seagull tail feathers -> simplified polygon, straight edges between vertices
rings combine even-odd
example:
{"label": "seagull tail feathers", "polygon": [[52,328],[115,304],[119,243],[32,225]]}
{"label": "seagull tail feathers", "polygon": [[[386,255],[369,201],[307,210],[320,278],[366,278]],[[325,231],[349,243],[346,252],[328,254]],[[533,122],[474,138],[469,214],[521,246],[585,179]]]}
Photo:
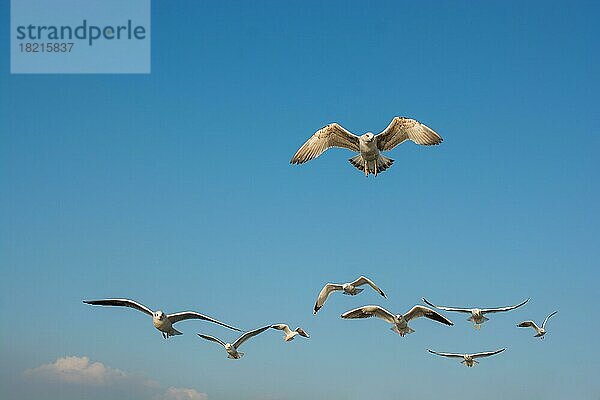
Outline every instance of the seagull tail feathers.
{"label": "seagull tail feathers", "polygon": [[400,334],[398,335],[404,336],[412,333],[416,331],[407,326],[406,329],[402,330],[401,330],[395,325],[393,325],[390,329],[394,332]]}
{"label": "seagull tail feathers", "polygon": [[377,171],[379,172],[387,170],[394,162],[394,160],[390,158],[386,157],[380,154],[377,160]]}
{"label": "seagull tail feathers", "polygon": [[366,169],[367,176],[369,174],[373,174],[376,176],[377,174],[386,170],[394,163],[393,159],[386,157],[380,154],[375,161],[365,161],[361,154],[359,154],[349,159],[349,162],[363,173]]}
{"label": "seagull tail feathers", "polygon": [[353,157],[348,160],[351,164],[361,171],[364,170],[364,162],[362,156],[359,154]]}

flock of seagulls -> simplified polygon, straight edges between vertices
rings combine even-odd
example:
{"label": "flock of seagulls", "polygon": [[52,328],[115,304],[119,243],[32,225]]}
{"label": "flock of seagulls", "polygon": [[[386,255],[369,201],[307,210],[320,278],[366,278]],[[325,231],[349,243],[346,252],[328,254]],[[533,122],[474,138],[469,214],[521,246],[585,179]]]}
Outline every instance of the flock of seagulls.
{"label": "flock of seagulls", "polygon": [[[315,132],[299,149],[291,159],[290,164],[302,164],[318,157],[328,149],[333,147],[346,148],[358,154],[348,161],[367,176],[371,174],[375,176],[386,170],[393,164],[394,160],[381,154],[392,149],[408,140],[420,145],[429,146],[442,144],[443,138],[432,129],[416,120],[404,117],[395,117],[383,131],[376,135],[370,132],[357,136],[336,123],[329,124]],[[270,329],[283,331],[283,340],[288,343],[298,336],[309,338],[308,333],[300,327],[293,330],[286,324],[281,323],[266,325],[250,331],[245,331],[195,311],[187,311],[168,315],[159,310],[155,311],[131,299],[112,298],[114,299],[84,300],[84,303],[97,306],[115,306],[132,308],[151,316],[154,327],[166,338],[183,334],[172,326],[176,323],[191,319],[203,320],[242,333],[233,343],[226,342],[214,336],[198,333],[199,338],[222,345],[230,359],[239,359],[245,354],[239,351],[240,346],[250,339]],[[448,326],[454,326],[453,322],[436,310],[469,314],[468,320],[472,322],[475,330],[480,330],[483,323],[489,319],[485,315],[514,310],[525,305],[529,299],[515,305],[495,308],[469,308],[438,306],[423,298],[423,302],[430,307],[417,304],[405,313],[395,314],[378,305],[367,305],[350,310],[341,314],[341,319],[364,319],[374,317],[382,320],[391,325],[391,330],[402,337],[416,331],[409,326],[410,321],[423,317]],[[364,290],[361,286],[369,286],[382,297],[387,299],[386,294],[371,279],[361,276],[354,281],[345,283],[326,283],[318,294],[312,313],[317,314],[332,293],[339,292],[351,296],[357,295]],[[491,356],[504,352],[506,347],[498,350],[474,353],[457,353],[439,352],[427,349],[431,353],[439,356],[462,359],[462,363],[468,367],[472,367],[478,363],[477,359]],[[554,311],[544,319],[541,328],[532,320],[520,322],[517,327],[531,327],[536,331],[535,337],[545,338],[547,320],[558,312]]]}
{"label": "flock of seagulls", "polygon": [[[483,323],[488,320],[485,314],[511,311],[523,306],[531,299],[527,299],[516,305],[492,308],[472,308],[437,306],[423,297],[422,301],[433,308],[417,304],[404,314],[395,314],[378,305],[368,305],[356,308],[341,314],[342,319],[361,319],[375,317],[383,320],[391,325],[391,330],[403,337],[416,331],[407,324],[412,320],[422,317],[441,323],[448,326],[454,326],[453,322],[434,309],[451,312],[458,312],[470,314],[468,320],[473,322],[475,330],[480,330]],[[383,291],[371,280],[365,276],[361,276],[353,282],[340,284],[327,283],[319,293],[314,309],[315,315],[333,291],[340,291],[348,295],[356,295],[363,290],[356,287],[367,284],[383,297],[387,298]],[[446,357],[463,359],[462,363],[468,367],[472,367],[479,362],[474,359],[492,356],[504,352],[506,347],[498,350],[474,353],[456,353],[438,352],[427,349],[430,353]],[[545,326],[549,318],[558,312],[554,310],[544,321],[541,328],[532,321],[519,322],[518,327],[532,327],[536,332],[535,337],[543,338],[546,332]]]}
{"label": "flock of seagulls", "polygon": [[287,324],[274,324],[261,327],[244,333],[233,343],[226,343],[215,337],[199,333],[198,336],[202,338],[219,344],[223,346],[228,354],[228,358],[235,359],[239,359],[245,354],[237,350],[245,341],[269,329],[270,328],[284,331],[284,341],[287,342],[293,340],[298,335],[308,338],[309,336],[303,329],[299,327],[292,331]]}
{"label": "flock of seagulls", "polygon": [[188,311],[171,314],[166,314],[162,311],[153,311],[144,305],[131,299],[126,299],[114,298],[112,299],[90,300],[83,300],[84,304],[107,306],[129,307],[140,311],[152,316],[153,324],[155,328],[161,332],[162,336],[166,339],[172,336],[182,335],[183,334],[172,326],[177,322],[190,319],[198,319],[207,321],[227,328],[235,331],[242,332],[242,335],[232,343],[225,343],[220,339],[213,336],[197,333],[200,338],[217,343],[223,346],[228,354],[228,358],[235,359],[239,359],[245,354],[238,351],[238,348],[249,339],[271,328],[283,331],[284,335],[284,341],[289,342],[299,335],[308,339],[309,334],[299,327],[292,331],[287,324],[280,323],[265,326],[249,331],[245,331],[194,311]]}
{"label": "flock of seagulls", "polygon": [[[176,323],[190,319],[198,319],[210,322],[235,331],[243,332],[233,343],[226,342],[214,336],[198,333],[199,338],[219,344],[224,348],[230,359],[240,359],[245,354],[238,350],[243,343],[256,336],[270,329],[283,331],[283,338],[286,343],[298,336],[309,338],[309,334],[300,326],[293,330],[288,325],[282,323],[267,325],[249,331],[245,331],[195,311],[186,311],[173,314],[166,314],[162,311],[153,311],[145,305],[130,299],[114,298],[97,300],[84,300],[83,302],[90,305],[126,307],[135,309],[151,316],[155,328],[160,331],[164,339],[183,334],[172,326]],[[411,320],[423,317],[448,326],[454,326],[453,322],[437,311],[431,308],[417,304],[403,314],[395,314],[378,305],[365,305],[340,314],[342,319],[364,319],[374,317],[381,319],[391,325],[391,330],[402,337],[416,331],[408,325]],[[312,314],[317,314],[318,310],[322,308],[329,295],[336,291],[340,291],[344,294],[354,296],[364,291],[359,286],[367,285],[383,297],[387,298],[384,292],[370,279],[365,276],[361,276],[352,282],[340,284],[326,283],[319,293]],[[529,299],[512,306],[493,308],[466,308],[437,306],[422,297],[423,302],[436,309],[452,312],[470,313],[468,320],[475,324],[476,329],[480,329],[481,324],[488,320],[483,314],[510,311],[525,305]],[[495,351],[472,353],[454,353],[438,352],[428,349],[429,352],[440,356],[463,359],[462,363],[468,367],[472,367],[479,362],[474,359],[492,356],[505,351],[506,347]],[[519,323],[517,327],[532,327],[536,332],[535,337],[543,338],[546,333],[545,327],[548,319],[558,312],[555,311],[545,318],[540,328],[531,320]]]}

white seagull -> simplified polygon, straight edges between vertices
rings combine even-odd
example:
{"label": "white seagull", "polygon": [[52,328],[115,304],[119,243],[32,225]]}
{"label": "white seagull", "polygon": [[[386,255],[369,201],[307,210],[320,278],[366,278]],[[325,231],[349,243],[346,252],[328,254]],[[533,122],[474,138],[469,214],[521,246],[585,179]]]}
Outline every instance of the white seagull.
{"label": "white seagull", "polygon": [[444,317],[444,316],[433,310],[423,306],[417,305],[404,314],[399,314],[395,315],[380,306],[372,305],[368,305],[351,310],[341,315],[342,318],[347,319],[378,317],[393,325],[391,330],[397,333],[402,337],[415,331],[408,326],[408,322],[419,317],[425,317],[447,325],[452,326],[453,322]]}
{"label": "white seagull", "polygon": [[372,281],[364,276],[361,276],[352,282],[340,284],[328,283],[323,287],[319,294],[314,307],[313,314],[316,314],[323,306],[330,294],[335,291],[343,291],[343,294],[348,295],[356,295],[364,290],[364,289],[357,287],[367,284],[385,298],[387,298],[383,291]]}
{"label": "white seagull", "polygon": [[292,340],[296,337],[295,336],[299,335],[303,337],[308,338],[310,337],[308,333],[305,332],[302,328],[298,327],[296,329],[292,331],[288,325],[286,324],[273,324],[275,325],[271,325],[271,328],[279,330],[282,330],[284,333],[284,341],[288,342]]}
{"label": "white seagull", "polygon": [[247,340],[263,332],[271,327],[271,324],[263,327],[247,332],[243,334],[233,343],[225,343],[219,339],[215,337],[198,333],[201,338],[217,343],[223,346],[228,354],[228,358],[233,359],[239,359],[245,354],[241,352],[238,352],[238,348]]}
{"label": "white seagull", "polygon": [[438,145],[443,141],[442,137],[425,125],[413,119],[402,117],[395,117],[388,126],[380,133],[375,135],[371,132],[358,136],[347,130],[337,123],[332,123],[325,126],[316,132],[303,144],[290,161],[291,164],[302,164],[319,156],[326,150],[332,147],[345,148],[360,154],[348,159],[352,165],[364,172],[365,176],[372,174],[376,175],[387,169],[393,164],[394,160],[384,156],[379,152],[391,150],[408,139],[419,145]]}
{"label": "white seagull", "polygon": [[199,313],[191,311],[181,312],[173,314],[166,314],[161,310],[153,311],[147,307],[130,299],[103,299],[101,300],[83,300],[84,303],[93,305],[129,307],[138,310],[151,316],[155,328],[161,331],[163,337],[166,338],[176,335],[181,335],[182,333],[176,330],[172,325],[177,322],[189,319],[200,319],[215,323],[233,330],[242,331],[239,329],[221,322],[217,320]]}
{"label": "white seagull", "polygon": [[485,352],[470,354],[445,353],[437,352],[427,349],[429,353],[435,354],[441,356],[455,358],[463,358],[463,361],[461,363],[468,367],[472,367],[479,362],[474,359],[477,358],[488,357],[502,352],[506,350],[506,347],[495,351]]}
{"label": "white seagull", "polygon": [[468,320],[474,323],[474,329],[481,329],[481,324],[490,319],[486,317],[485,318],[484,314],[501,312],[509,311],[520,307],[527,303],[530,300],[528,299],[516,305],[504,307],[494,308],[463,308],[453,307],[439,306],[435,305],[424,298],[422,298],[422,301],[431,306],[438,309],[446,311],[468,313],[472,315],[466,320]]}
{"label": "white seagull", "polygon": [[559,311],[555,311],[553,312],[547,316],[543,322],[541,327],[538,327],[536,323],[535,322],[531,320],[521,322],[516,326],[520,327],[529,327],[533,328],[536,332],[536,336],[535,334],[534,337],[539,337],[543,339],[546,332],[545,326],[549,318],[556,314]]}

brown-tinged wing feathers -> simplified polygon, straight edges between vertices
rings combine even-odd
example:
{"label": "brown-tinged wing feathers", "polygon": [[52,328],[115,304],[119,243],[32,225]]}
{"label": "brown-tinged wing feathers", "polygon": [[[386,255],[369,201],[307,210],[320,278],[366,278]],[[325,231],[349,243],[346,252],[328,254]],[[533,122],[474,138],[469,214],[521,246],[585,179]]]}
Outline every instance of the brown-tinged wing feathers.
{"label": "brown-tinged wing feathers", "polygon": [[358,137],[347,130],[337,123],[332,123],[322,128],[313,134],[300,148],[292,158],[290,164],[302,164],[319,156],[326,150],[333,147],[345,148],[357,152],[359,151],[359,141]]}
{"label": "brown-tinged wing feathers", "polygon": [[376,135],[377,144],[379,151],[387,151],[392,149],[406,140],[410,140],[420,145],[437,145],[444,141],[442,137],[430,128],[413,119],[402,117],[395,117],[385,130]]}

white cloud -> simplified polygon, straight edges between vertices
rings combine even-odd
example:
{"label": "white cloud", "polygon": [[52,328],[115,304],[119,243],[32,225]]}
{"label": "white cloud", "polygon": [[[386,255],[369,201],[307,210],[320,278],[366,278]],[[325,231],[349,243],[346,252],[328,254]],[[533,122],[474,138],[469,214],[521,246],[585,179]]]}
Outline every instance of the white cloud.
{"label": "white cloud", "polygon": [[58,358],[54,363],[44,364],[35,368],[26,370],[23,375],[29,380],[35,382],[69,384],[73,386],[83,386],[113,392],[122,389],[127,389],[130,394],[132,390],[146,398],[152,398],[158,400],[207,400],[207,395],[191,388],[184,388],[170,387],[166,389],[157,382],[140,375],[126,372],[105,365],[99,362],[91,362],[88,357],[69,356],[62,358]]}
{"label": "white cloud", "polygon": [[55,380],[63,382],[76,384],[97,385],[109,384],[133,378],[122,371],[108,367],[101,363],[97,362],[90,362],[88,357],[69,356],[57,359],[54,363],[42,365],[25,371],[25,376],[36,379]]}
{"label": "white cloud", "polygon": [[207,400],[207,394],[198,392],[194,389],[186,388],[179,388],[171,387],[166,390],[163,399],[166,400]]}

